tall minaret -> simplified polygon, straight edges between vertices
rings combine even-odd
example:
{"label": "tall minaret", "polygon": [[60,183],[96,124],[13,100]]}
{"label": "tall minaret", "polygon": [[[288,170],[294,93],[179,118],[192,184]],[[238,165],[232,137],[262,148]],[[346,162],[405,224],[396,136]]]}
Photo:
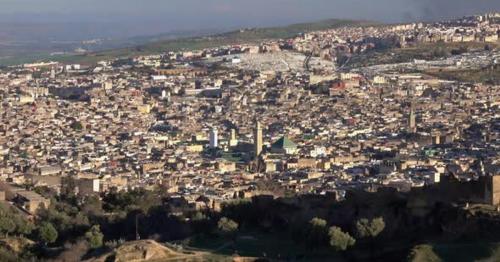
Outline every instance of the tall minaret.
{"label": "tall minaret", "polygon": [[254,137],[255,155],[257,157],[261,155],[263,145],[262,130],[261,125],[259,121],[256,121],[256,124],[254,132]]}
{"label": "tall minaret", "polygon": [[488,88],[487,102],[487,106],[488,112],[491,108],[491,104],[492,100],[491,98],[492,88],[490,85]]}
{"label": "tall minaret", "polygon": [[50,77],[52,79],[54,79],[56,76],[55,68],[53,67],[51,68]]}
{"label": "tall minaret", "polygon": [[209,147],[213,149],[218,147],[218,132],[216,128],[212,128],[209,135]]}
{"label": "tall minaret", "polygon": [[416,117],[415,115],[414,104],[412,100],[410,107],[410,112],[408,118],[408,124],[409,132],[415,133],[416,131]]}
{"label": "tall minaret", "polygon": [[235,129],[231,129],[229,144],[229,146],[234,147],[238,145],[238,139],[236,137],[236,133]]}

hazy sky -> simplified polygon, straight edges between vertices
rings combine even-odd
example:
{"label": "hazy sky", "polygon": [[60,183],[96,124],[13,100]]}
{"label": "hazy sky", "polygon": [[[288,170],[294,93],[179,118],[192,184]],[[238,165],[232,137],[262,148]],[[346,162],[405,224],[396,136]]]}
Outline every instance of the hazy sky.
{"label": "hazy sky", "polygon": [[424,19],[429,20],[492,11],[500,11],[500,0],[0,0],[0,22],[102,22],[132,24],[145,28],[145,32],[215,28],[231,28],[245,26],[258,26],[275,25],[318,20],[328,18],[346,18],[372,20],[387,22],[395,22]]}

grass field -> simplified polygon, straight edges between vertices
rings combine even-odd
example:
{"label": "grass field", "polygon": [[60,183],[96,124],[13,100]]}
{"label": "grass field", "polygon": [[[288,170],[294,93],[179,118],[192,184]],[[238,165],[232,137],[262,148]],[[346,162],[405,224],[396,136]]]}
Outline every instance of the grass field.
{"label": "grass field", "polygon": [[432,244],[435,253],[444,261],[499,261],[500,257],[499,253],[495,251],[500,249],[500,243],[487,243],[475,242],[473,243],[461,243],[439,244]]}
{"label": "grass field", "polygon": [[188,244],[193,248],[210,251],[214,254],[230,256],[236,254],[245,257],[265,257],[273,259],[283,259],[287,260],[299,258],[306,259],[305,261],[324,261],[325,258],[334,259],[333,261],[343,261],[342,257],[329,248],[322,248],[311,250],[303,246],[297,244],[287,235],[276,233],[268,234],[257,232],[240,232],[235,242],[224,238],[214,236],[212,237],[197,237],[192,239]]}
{"label": "grass field", "polygon": [[[215,257],[226,258],[236,254],[245,257],[265,257],[276,260],[319,261],[345,261],[346,258],[327,247],[312,250],[302,245],[298,245],[287,235],[277,233],[269,234],[258,232],[240,232],[235,242],[222,237],[212,236],[197,237],[190,240],[187,244],[196,250],[201,250],[210,253]],[[429,254],[425,248],[418,248],[418,257],[417,261],[436,261],[427,259],[436,255],[442,261],[500,261],[500,243],[482,242],[437,242],[423,246],[428,246],[432,248]],[[404,243],[388,242],[379,253],[397,260],[404,258],[406,256],[408,247]],[[353,249],[348,257],[360,259],[369,259],[369,254],[365,252],[366,247],[362,247],[358,246]]]}

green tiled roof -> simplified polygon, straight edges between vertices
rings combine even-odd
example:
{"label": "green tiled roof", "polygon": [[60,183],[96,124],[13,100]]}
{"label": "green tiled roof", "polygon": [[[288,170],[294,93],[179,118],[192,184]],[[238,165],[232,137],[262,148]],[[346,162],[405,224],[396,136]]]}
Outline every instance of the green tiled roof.
{"label": "green tiled roof", "polygon": [[281,138],[274,143],[272,144],[272,148],[283,149],[293,149],[297,148],[297,145],[292,141],[288,138],[284,136],[284,137]]}

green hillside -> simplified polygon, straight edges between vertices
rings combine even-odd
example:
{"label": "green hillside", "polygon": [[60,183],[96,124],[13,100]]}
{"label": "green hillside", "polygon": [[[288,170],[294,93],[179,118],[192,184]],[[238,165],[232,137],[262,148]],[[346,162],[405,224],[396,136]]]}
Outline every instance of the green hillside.
{"label": "green hillside", "polygon": [[[305,23],[297,24],[281,27],[257,28],[234,31],[211,36],[182,38],[171,40],[158,41],[131,47],[103,51],[79,55],[67,55],[52,57],[37,57],[33,60],[51,60],[63,62],[90,64],[94,63],[98,61],[122,57],[129,57],[159,53],[167,51],[193,50],[216,47],[222,45],[257,42],[267,39],[276,39],[289,38],[301,33],[345,26],[365,26],[378,25],[373,22],[364,21],[346,20],[331,19],[312,23]],[[12,65],[16,60],[26,62],[30,58],[18,58],[9,61]]]}

